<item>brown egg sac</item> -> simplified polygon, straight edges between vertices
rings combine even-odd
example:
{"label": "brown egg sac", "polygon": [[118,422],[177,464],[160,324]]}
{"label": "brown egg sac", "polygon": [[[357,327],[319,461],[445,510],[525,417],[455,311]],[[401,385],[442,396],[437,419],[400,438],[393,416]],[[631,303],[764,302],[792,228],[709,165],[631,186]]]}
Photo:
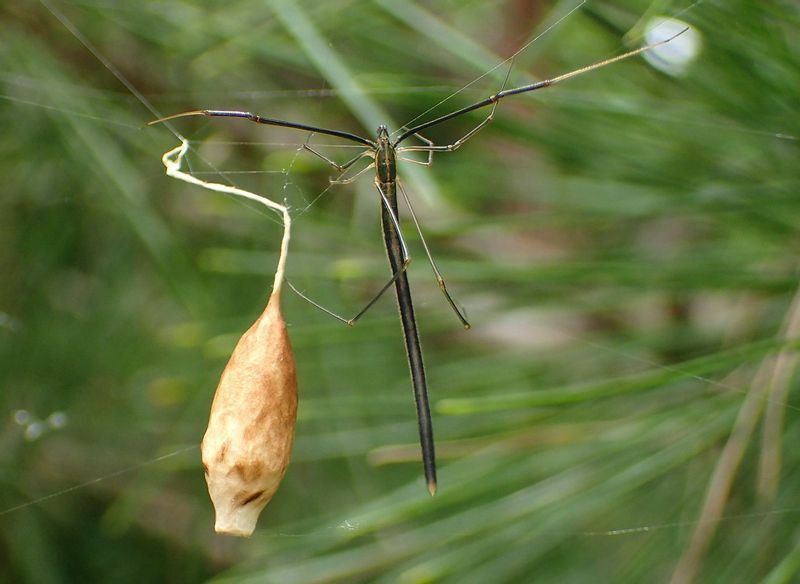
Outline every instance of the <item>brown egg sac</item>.
{"label": "brown egg sac", "polygon": [[273,293],[263,313],[239,340],[221,377],[212,405],[208,427],[201,446],[202,460],[209,491],[216,513],[215,530],[219,533],[248,537],[254,531],[259,514],[277,490],[289,463],[296,419],[297,387],[295,364],[285,323],[280,310],[278,293]]}

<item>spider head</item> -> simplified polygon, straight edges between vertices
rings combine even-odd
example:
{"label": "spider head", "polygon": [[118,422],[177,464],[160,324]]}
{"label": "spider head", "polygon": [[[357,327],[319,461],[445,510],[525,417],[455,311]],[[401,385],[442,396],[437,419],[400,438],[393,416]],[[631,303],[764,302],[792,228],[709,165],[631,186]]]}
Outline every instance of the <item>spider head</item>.
{"label": "spider head", "polygon": [[377,131],[377,137],[379,141],[382,140],[388,140],[389,136],[387,126],[382,124],[378,126]]}

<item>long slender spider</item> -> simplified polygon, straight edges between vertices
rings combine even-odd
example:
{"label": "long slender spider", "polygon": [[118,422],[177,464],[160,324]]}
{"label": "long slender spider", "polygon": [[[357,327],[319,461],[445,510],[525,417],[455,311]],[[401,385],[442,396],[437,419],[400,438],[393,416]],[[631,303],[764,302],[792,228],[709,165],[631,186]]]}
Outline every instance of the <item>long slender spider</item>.
{"label": "long slender spider", "polygon": [[[343,318],[307,297],[287,282],[296,293],[315,306],[348,325],[354,325],[391,286],[395,287],[415,398],[424,472],[430,494],[435,494],[437,485],[434,442],[424,366],[408,279],[406,273],[411,258],[401,231],[398,215],[397,193],[398,187],[407,205],[415,227],[443,295],[465,328],[471,327],[464,314],[448,292],[445,282],[433,259],[410,201],[397,176],[397,160],[431,166],[434,152],[454,152],[493,120],[499,102],[506,97],[551,87],[563,81],[651,50],[669,42],[685,32],[687,28],[666,39],[566,73],[556,77],[510,89],[503,88],[498,92],[482,100],[431,120],[405,129],[393,142],[385,125],[378,126],[375,141],[349,132],[265,117],[245,111],[221,110],[195,110],[175,114],[152,121],[150,125],[182,117],[196,116],[242,118],[260,124],[283,127],[332,136],[363,145],[365,149],[349,161],[339,164],[304,143],[304,148],[324,161],[339,172],[339,176],[330,182],[341,184],[351,183],[372,168],[376,171],[374,183],[382,204],[382,225],[385,245],[392,273],[391,277],[368,304],[351,318]],[[485,119],[459,139],[447,145],[438,145],[419,134],[423,131],[473,111],[491,106],[491,110]],[[343,178],[344,173],[359,161],[367,157],[374,159],[370,164],[351,177]],[[405,152],[428,152],[427,160],[421,161],[398,156]],[[424,144],[412,146],[400,146],[413,135]]]}

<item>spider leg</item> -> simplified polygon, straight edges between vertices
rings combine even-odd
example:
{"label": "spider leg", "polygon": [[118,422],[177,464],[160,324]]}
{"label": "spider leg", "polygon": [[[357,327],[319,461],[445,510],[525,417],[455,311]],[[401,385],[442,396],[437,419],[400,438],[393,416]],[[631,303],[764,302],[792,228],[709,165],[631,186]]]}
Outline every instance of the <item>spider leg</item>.
{"label": "spider leg", "polygon": [[384,205],[397,232],[399,241],[404,259],[399,268],[382,287],[376,295],[358,312],[352,318],[345,318],[327,308],[310,298],[300,291],[289,281],[285,280],[291,289],[299,296],[320,310],[349,326],[353,326],[383,295],[398,279],[406,270],[411,260],[396,216],[386,196],[376,182],[377,187]]}
{"label": "spider leg", "polygon": [[[424,139],[417,133],[413,134],[429,144],[418,146],[397,147],[397,153],[408,152],[429,152],[429,158],[426,163],[418,162],[418,164],[422,164],[427,166],[431,164],[433,152],[452,152],[461,147],[464,143],[475,135],[493,120],[499,100],[493,103],[490,113],[484,120],[462,137],[450,144],[446,145],[434,145],[431,141]],[[403,160],[409,161],[407,158]]]}
{"label": "spider leg", "polygon": [[302,148],[310,152],[318,157],[340,172],[343,173],[361,159],[369,156],[374,158],[374,153],[370,150],[365,150],[361,152],[356,156],[344,164],[339,164],[308,145],[308,143],[304,143]]}
{"label": "spider leg", "polygon": [[471,327],[464,314],[463,309],[458,307],[454,300],[448,292],[445,281],[434,260],[422,232],[420,224],[412,207],[411,202],[401,183],[398,179],[397,185],[406,203],[423,247],[435,276],[440,289],[454,312],[466,330]]}
{"label": "spider leg", "polygon": [[[426,161],[421,161],[409,158],[399,158],[400,160],[417,164],[424,166],[431,166],[433,161],[433,150],[427,150],[428,156]],[[429,147],[431,146],[435,146],[434,142],[430,140],[418,133],[414,134],[414,136],[423,142]],[[400,147],[395,151],[400,152],[408,150],[407,148]]]}
{"label": "spider leg", "polygon": [[363,174],[375,167],[375,163],[373,162],[367,166],[363,169],[358,172],[354,175],[345,179],[329,179],[330,184],[349,184],[353,182],[359,178]]}

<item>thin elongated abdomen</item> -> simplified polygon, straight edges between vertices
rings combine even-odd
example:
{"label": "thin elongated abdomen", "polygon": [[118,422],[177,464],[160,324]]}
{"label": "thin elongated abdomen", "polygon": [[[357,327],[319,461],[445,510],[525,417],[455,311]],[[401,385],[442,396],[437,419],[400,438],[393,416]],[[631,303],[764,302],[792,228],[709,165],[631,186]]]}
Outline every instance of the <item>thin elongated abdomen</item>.
{"label": "thin elongated abdomen", "polygon": [[[432,425],[427,392],[427,386],[420,342],[418,334],[408,278],[404,268],[405,259],[395,223],[390,215],[386,205],[382,205],[382,223],[387,254],[393,275],[401,272],[395,283],[396,294],[414,392],[425,475],[429,492],[434,493],[436,489],[435,451]],[[398,213],[396,193],[396,181],[384,182],[379,181],[378,185],[392,209],[396,220]]]}

